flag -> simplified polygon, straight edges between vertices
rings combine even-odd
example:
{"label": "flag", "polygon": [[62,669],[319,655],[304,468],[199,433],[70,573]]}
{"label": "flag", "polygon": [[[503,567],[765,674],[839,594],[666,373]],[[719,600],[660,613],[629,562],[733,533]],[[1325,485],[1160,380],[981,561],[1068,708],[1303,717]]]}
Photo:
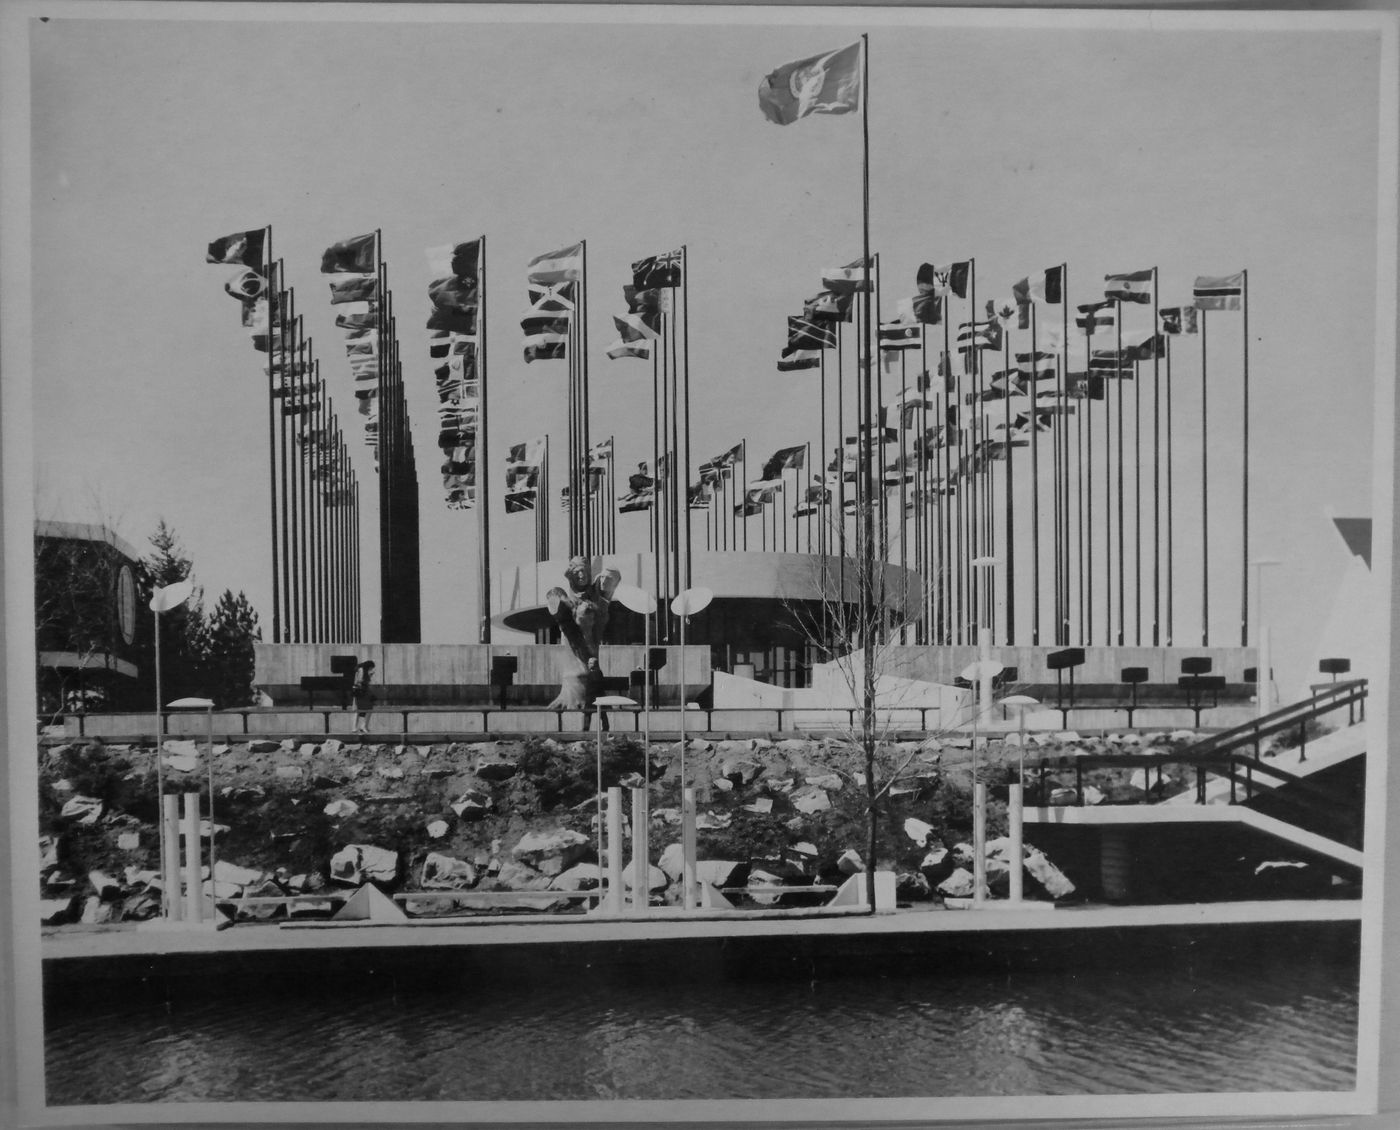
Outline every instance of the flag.
{"label": "flag", "polygon": [[1075,319],[1075,324],[1084,331],[1086,335],[1091,335],[1100,329],[1113,327],[1115,323],[1115,313],[1113,304],[1109,301],[1077,306],[1079,313]]}
{"label": "flag", "polygon": [[559,333],[541,333],[532,335],[527,335],[523,352],[524,360],[528,363],[535,360],[554,359],[562,359],[566,357],[566,335]]}
{"label": "flag", "polygon": [[1026,277],[1013,285],[1013,292],[1018,305],[1028,305],[1033,299],[1050,304],[1060,304],[1063,300],[1063,282],[1064,266],[1062,265]]}
{"label": "flag", "polygon": [[440,330],[471,335],[477,333],[478,289],[475,275],[468,278],[451,276],[432,281],[428,287],[430,309],[425,328],[432,330]]}
{"label": "flag", "polygon": [[589,452],[589,460],[595,462],[604,462],[612,459],[614,454],[613,447],[613,438],[610,437],[592,445]]}
{"label": "flag", "polygon": [[206,262],[222,264],[240,264],[261,272],[265,268],[264,255],[266,228],[235,233],[215,240],[208,245]]}
{"label": "flag", "polygon": [[521,320],[521,326],[527,338],[545,334],[564,336],[568,333],[571,321],[569,315],[550,312],[544,313],[533,313]]}
{"label": "flag", "polygon": [[650,341],[636,340],[631,341],[620,338],[606,347],[606,356],[610,359],[619,359],[628,357],[642,359],[650,359],[652,347]]}
{"label": "flag", "polygon": [[943,317],[943,297],[932,292],[919,294],[900,302],[907,302],[913,319],[922,324],[937,325],[942,323]]}
{"label": "flag", "polygon": [[1079,399],[1103,400],[1105,396],[1105,387],[1103,375],[1084,372],[1073,372],[1067,374],[1065,398]]}
{"label": "flag", "polygon": [[801,350],[789,348],[784,348],[780,359],[777,363],[777,371],[782,372],[795,371],[821,367],[821,350]]}
{"label": "flag", "polygon": [[1137,332],[1130,336],[1125,335],[1122,345],[1122,355],[1124,360],[1146,361],[1166,356],[1165,335]]}
{"label": "flag", "polygon": [[1242,304],[1244,273],[1240,272],[1232,275],[1219,277],[1201,276],[1196,278],[1193,290],[1194,302],[1195,307],[1200,310],[1241,310]]}
{"label": "flag", "polygon": [[865,291],[871,289],[868,265],[859,258],[844,267],[826,268],[822,270],[822,285],[826,290],[838,293],[847,294],[856,291]]}
{"label": "flag", "polygon": [[682,251],[674,250],[659,255],[649,256],[632,263],[633,287],[637,290],[645,290],[659,288],[673,288],[682,284]]}
{"label": "flag", "polygon": [[425,250],[431,273],[437,277],[451,275],[461,279],[475,278],[478,273],[480,239],[454,244],[447,244]]}
{"label": "flag", "polygon": [[376,275],[348,275],[342,278],[330,280],[331,304],[379,300],[379,283]]}
{"label": "flag", "polygon": [[1105,297],[1110,300],[1140,303],[1150,303],[1153,298],[1153,285],[1154,271],[1149,269],[1120,274],[1110,274],[1105,276]]}
{"label": "flag", "polygon": [[378,323],[378,313],[341,313],[336,315],[335,322],[336,327],[344,329],[356,329],[375,328]]}
{"label": "flag", "polygon": [[642,315],[629,313],[623,316],[614,315],[613,320],[621,338],[625,342],[629,342],[645,340],[656,340],[659,336],[659,330],[649,324]]}
{"label": "flag", "polygon": [[506,514],[530,511],[535,510],[536,492],[533,488],[516,492],[507,491],[504,498]]}
{"label": "flag", "polygon": [[942,267],[927,263],[921,265],[916,274],[916,283],[921,292],[942,295],[950,291],[958,298],[966,298],[971,265],[971,261],[961,261]]}
{"label": "flag", "polygon": [[803,316],[787,316],[788,334],[787,348],[784,353],[795,350],[817,350],[836,347],[835,328],[829,324],[811,320]]}
{"label": "flag", "polygon": [[[654,494],[649,486],[645,491],[633,491],[619,497],[618,509],[620,513],[627,513],[651,509]],[[562,503],[566,509],[568,505],[567,493],[569,488],[565,487]]]}
{"label": "flag", "polygon": [[377,243],[376,233],[367,233],[333,244],[322,253],[321,274],[353,273],[368,274],[375,272],[377,265],[376,247]]}
{"label": "flag", "polygon": [[1000,348],[1002,344],[1002,328],[997,322],[981,322],[979,323],[961,323],[958,328],[957,337],[957,347],[960,352],[969,352],[972,348],[995,349]]}
{"label": "flag", "polygon": [[527,265],[527,278],[529,282],[544,285],[570,281],[577,281],[581,275],[582,242],[535,257]]}
{"label": "flag", "polygon": [[1172,335],[1184,333],[1193,334],[1198,333],[1198,317],[1197,306],[1182,306],[1181,307],[1163,308],[1159,310],[1162,333]]}
{"label": "flag", "polygon": [[629,313],[642,315],[649,325],[659,332],[663,297],[660,291],[655,289],[640,289],[631,285],[624,285],[623,290]]}
{"label": "flag", "polygon": [[540,284],[532,282],[528,286],[528,294],[532,312],[551,312],[572,313],[575,308],[575,282],[563,282],[556,284]]}
{"label": "flag", "polygon": [[765,480],[779,480],[783,472],[789,469],[795,469],[800,470],[804,465],[806,448],[806,444],[780,449],[765,462],[761,476]]}
{"label": "flag", "polygon": [[862,46],[858,41],[849,46],[780,66],[765,78],[758,91],[760,109],[768,120],[780,125],[790,124],[812,113],[837,114],[852,112],[861,107]]}
{"label": "flag", "polygon": [[841,322],[851,322],[852,292],[841,293],[825,290],[803,302],[803,316],[812,321]]}
{"label": "flag", "polygon": [[899,351],[919,348],[922,344],[922,327],[916,322],[912,324],[901,320],[881,323],[878,330],[879,348],[883,351]]}
{"label": "flag", "polygon": [[246,269],[230,277],[224,284],[226,293],[244,303],[250,303],[265,293],[267,284],[266,280],[254,270]]}
{"label": "flag", "polygon": [[714,500],[714,494],[710,483],[703,480],[699,483],[689,486],[687,492],[688,507],[692,510],[708,510]]}

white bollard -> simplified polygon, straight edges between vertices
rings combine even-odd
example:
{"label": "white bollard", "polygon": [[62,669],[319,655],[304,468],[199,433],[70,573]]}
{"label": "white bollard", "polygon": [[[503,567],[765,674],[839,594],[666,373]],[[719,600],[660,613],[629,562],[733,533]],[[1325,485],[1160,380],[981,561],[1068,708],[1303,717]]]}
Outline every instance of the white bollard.
{"label": "white bollard", "polygon": [[696,801],[694,788],[687,788],[682,791],[682,859],[683,907],[687,911],[695,909],[696,879]]}
{"label": "white bollard", "polygon": [[973,863],[974,887],[973,902],[976,907],[984,904],[986,893],[986,786],[980,782],[975,782],[973,788]]}
{"label": "white bollard", "polygon": [[649,819],[647,790],[635,787],[632,791],[632,837],[633,865],[631,910],[633,914],[642,914],[647,911],[649,902],[649,846],[648,823]]}
{"label": "white bollard", "polygon": [[161,817],[163,825],[163,837],[161,867],[162,897],[165,918],[170,921],[181,921],[183,917],[182,887],[179,842],[180,832],[180,797],[175,794],[163,794],[161,798]]}
{"label": "white bollard", "polygon": [[613,785],[607,792],[606,833],[606,848],[607,904],[611,912],[620,914],[623,904],[623,879],[624,867],[622,849],[622,815],[621,788]]}
{"label": "white bollard", "polygon": [[1024,852],[1023,847],[1023,785],[1019,782],[1009,784],[1008,808],[1009,824],[1010,854],[1009,897],[1012,902],[1022,902],[1023,891]]}
{"label": "white bollard", "polygon": [[184,797],[183,830],[185,849],[185,919],[193,924],[202,921],[203,884],[201,874],[201,849],[199,801],[199,793],[185,793]]}

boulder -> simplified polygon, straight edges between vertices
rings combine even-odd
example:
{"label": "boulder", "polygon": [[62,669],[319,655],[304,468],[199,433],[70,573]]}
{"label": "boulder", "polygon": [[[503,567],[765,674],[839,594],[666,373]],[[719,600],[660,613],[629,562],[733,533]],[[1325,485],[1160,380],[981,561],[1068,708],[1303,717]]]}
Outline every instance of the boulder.
{"label": "boulder", "polygon": [[1089,805],[1097,805],[1103,803],[1104,799],[1104,793],[1098,788],[1092,785],[1084,785],[1083,796],[1084,804]]}
{"label": "boulder", "polygon": [[730,792],[735,789],[735,785],[733,781],[726,777],[717,777],[712,782],[712,786],[717,789],[724,792]]}
{"label": "boulder", "polygon": [[1025,863],[1026,872],[1034,878],[1052,899],[1060,899],[1074,892],[1076,886],[1049,861],[1047,857],[1037,849],[1031,848],[1026,852]]}
{"label": "boulder", "polygon": [[579,832],[568,829],[556,829],[551,831],[528,833],[512,848],[512,854],[528,863],[536,864],[544,857],[562,855],[570,851],[582,848],[590,843],[589,837]]}
{"label": "boulder", "polygon": [[746,811],[757,814],[767,814],[771,813],[773,805],[773,801],[771,797],[758,797],[750,804],[743,806]]}
{"label": "boulder", "polygon": [[[648,864],[647,881],[649,892],[664,890],[667,886],[670,880],[664,871],[656,865]],[[633,881],[635,860],[628,860],[624,868],[623,883],[625,889],[631,890],[633,886]]]}
{"label": "boulder", "polygon": [[829,791],[839,791],[843,785],[842,778],[832,771],[827,773],[809,774],[804,777],[804,784]]}
{"label": "boulder", "polygon": [[324,814],[336,818],[343,818],[356,815],[359,810],[358,804],[353,800],[346,798],[340,798],[327,803],[323,810]]}
{"label": "boulder", "polygon": [[357,887],[367,881],[392,882],[397,875],[398,857],[396,852],[375,846],[352,844],[345,847],[333,855],[330,861],[330,875],[332,880],[343,884]]}
{"label": "boulder", "polygon": [[602,885],[604,875],[596,863],[579,863],[555,876],[549,883],[549,888],[564,891],[574,891],[596,889]]}
{"label": "boulder", "polygon": [[276,752],[281,748],[279,743],[275,741],[263,739],[256,739],[249,742],[247,748],[250,753],[265,753]]}
{"label": "boulder", "polygon": [[58,854],[59,836],[40,835],[39,839],[40,859],[40,873],[59,866]]}
{"label": "boulder", "polygon": [[785,851],[785,859],[789,862],[804,869],[809,867],[816,862],[819,856],[819,851],[815,845],[806,841],[800,841],[789,846]]}
{"label": "boulder", "polygon": [[492,804],[490,797],[486,794],[475,790],[468,790],[449,806],[459,819],[472,821],[483,819],[490,811]]}
{"label": "boulder", "polygon": [[162,758],[165,768],[171,771],[187,773],[196,771],[199,766],[199,758],[193,754],[178,754],[166,756]]}
{"label": "boulder", "polygon": [[218,860],[214,866],[213,879],[217,884],[228,884],[241,888],[252,886],[265,881],[266,873],[256,869],[243,866],[224,860]]}
{"label": "boulder", "polygon": [[486,781],[497,782],[506,780],[514,776],[518,770],[517,762],[502,759],[493,761],[483,761],[478,763],[475,768],[476,775]]}
{"label": "boulder", "polygon": [[914,901],[928,901],[932,896],[932,889],[926,877],[920,872],[899,871],[896,878],[896,898],[901,900]]}
{"label": "boulder", "polygon": [[697,881],[710,884],[717,888],[722,888],[734,885],[740,881],[746,864],[734,861],[710,860],[701,860],[696,862],[696,875]]}
{"label": "boulder", "polygon": [[1058,787],[1051,790],[1047,800],[1048,806],[1072,806],[1077,803],[1078,793],[1073,787]]}
{"label": "boulder", "polygon": [[653,810],[651,814],[652,820],[670,826],[679,826],[682,822],[682,814],[680,809],[675,807],[666,807]]}
{"label": "boulder", "polygon": [[327,756],[334,756],[340,753],[344,747],[344,743],[338,739],[334,738],[327,738],[321,745],[321,753]]}
{"label": "boulder", "polygon": [[198,752],[197,743],[193,740],[185,740],[167,739],[162,746],[162,751],[167,754],[177,756],[196,756]]}
{"label": "boulder", "polygon": [[683,846],[679,843],[672,843],[662,851],[658,860],[658,865],[670,880],[676,880],[681,877],[683,869]]}
{"label": "boulder", "polygon": [[128,851],[137,851],[141,849],[141,836],[139,832],[123,832],[118,835],[117,840],[117,846],[119,850]]}
{"label": "boulder", "polygon": [[426,889],[464,889],[474,886],[477,880],[476,870],[468,862],[437,853],[429,853],[425,859],[421,873],[420,885]]}
{"label": "boulder", "polygon": [[274,771],[274,776],[280,780],[293,781],[302,781],[305,775],[304,771],[301,767],[295,766],[278,766]]}
{"label": "boulder", "polygon": [[696,819],[696,828],[703,831],[720,830],[729,827],[732,819],[731,815],[726,813],[704,812],[699,814]]}
{"label": "boulder", "polygon": [[50,786],[50,792],[57,796],[68,796],[74,792],[74,787],[70,781],[66,779],[57,779]]}
{"label": "boulder", "polygon": [[439,839],[448,834],[449,826],[446,821],[439,819],[429,822],[426,826],[426,831],[430,839]]}
{"label": "boulder", "polygon": [[78,915],[76,909],[77,901],[73,896],[58,898],[40,899],[40,919],[42,925],[58,925],[73,922]]}
{"label": "boulder", "polygon": [[86,925],[97,925],[109,923],[116,920],[118,909],[115,905],[94,895],[89,897],[84,901],[80,921]]}
{"label": "boulder", "polygon": [[936,891],[945,897],[964,898],[972,897],[974,888],[974,875],[966,869],[960,867],[955,870],[944,880],[935,887]]}
{"label": "boulder", "polygon": [[903,829],[906,835],[917,845],[921,847],[925,846],[934,835],[935,829],[929,824],[912,816],[904,820]]}
{"label": "boulder", "polygon": [[858,852],[853,849],[847,849],[838,857],[836,864],[841,873],[847,876],[865,871],[865,867],[862,859]]}
{"label": "boulder", "polygon": [[751,759],[741,758],[727,758],[722,760],[719,769],[718,776],[729,780],[734,786],[739,787],[752,783],[763,771],[762,767]]}
{"label": "boulder", "polygon": [[88,873],[88,880],[97,896],[105,901],[121,896],[121,886],[112,878],[103,872],[94,870]]}
{"label": "boulder", "polygon": [[118,915],[121,921],[144,921],[155,917],[160,913],[161,903],[159,894],[149,891],[137,891],[122,899],[117,909]]}
{"label": "boulder", "polygon": [[831,805],[829,797],[825,790],[809,786],[792,794],[792,804],[800,812],[808,815],[830,809]]}
{"label": "boulder", "polygon": [[319,746],[315,743],[308,742],[300,745],[298,749],[298,755],[304,758],[309,758],[315,755],[319,750]]}
{"label": "boulder", "polygon": [[103,810],[103,803],[100,799],[79,795],[75,795],[64,804],[60,812],[61,818],[72,820],[79,824],[88,825],[95,824]]}
{"label": "boulder", "polygon": [[500,890],[532,890],[547,889],[550,884],[550,877],[542,874],[534,868],[515,860],[503,861],[493,880],[494,888]]}
{"label": "boulder", "polygon": [[389,780],[402,780],[404,777],[404,770],[398,766],[382,766],[376,769],[376,774],[380,777]]}
{"label": "boulder", "polygon": [[781,896],[780,892],[771,894],[763,892],[782,887],[783,883],[781,877],[769,871],[755,867],[750,870],[747,882],[748,894],[756,904],[763,906],[773,906]]}
{"label": "boulder", "polygon": [[278,748],[283,751],[290,753],[295,751],[299,744],[294,738],[286,738],[279,743]]}

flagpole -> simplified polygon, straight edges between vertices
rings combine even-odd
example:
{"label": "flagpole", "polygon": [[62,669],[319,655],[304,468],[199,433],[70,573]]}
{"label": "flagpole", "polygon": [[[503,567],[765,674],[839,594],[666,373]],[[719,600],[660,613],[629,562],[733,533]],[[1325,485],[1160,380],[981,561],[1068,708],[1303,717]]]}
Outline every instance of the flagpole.
{"label": "flagpole", "polygon": [[[862,291],[862,316],[864,340],[864,395],[866,410],[870,413],[873,378],[871,342],[870,215],[869,72],[869,36],[862,34],[862,108],[863,268],[866,274],[865,287]],[[861,629],[864,684],[863,715],[864,742],[867,758],[873,754],[875,695],[875,667],[870,627],[872,614],[870,586],[874,567],[873,524],[874,515],[869,492],[870,469],[868,459],[863,462],[867,489],[864,517],[865,534]],[[866,789],[870,820],[869,860],[866,869],[867,904],[870,914],[875,913],[875,871],[877,855],[876,785],[871,765],[866,765]]]}
{"label": "flagpole", "polygon": [[289,475],[287,457],[287,418],[283,410],[290,389],[291,369],[296,363],[287,344],[287,338],[294,338],[295,328],[290,317],[291,307],[290,300],[283,302],[280,286],[278,293],[274,296],[277,302],[286,363],[280,383],[281,396],[277,413],[278,421],[278,444],[280,456],[280,484],[282,535],[281,539],[283,586],[285,642],[299,642],[295,624],[295,601],[292,583],[290,539],[290,513]]}
{"label": "flagpole", "polygon": [[[1241,574],[1242,578],[1241,615],[1241,647],[1248,647],[1249,569],[1249,415],[1250,411],[1249,364],[1248,283],[1248,273],[1246,269],[1241,271],[1243,359],[1242,480]],[[1261,668],[1258,674],[1260,688],[1267,688],[1269,673]]]}
{"label": "flagpole", "polygon": [[838,468],[837,499],[838,600],[845,602],[845,565],[847,553],[846,536],[845,440],[844,429],[843,330],[840,322],[836,325],[837,341],[837,393],[836,397],[837,427],[837,464]]}
{"label": "flagpole", "polygon": [[579,361],[581,373],[581,422],[580,471],[583,492],[582,521],[582,550],[592,572],[595,544],[593,524],[588,506],[591,476],[588,470],[591,447],[591,422],[589,360],[588,356],[587,263],[587,240],[583,238],[580,242],[581,249],[580,310],[580,340]]}
{"label": "flagpole", "polygon": [[1124,465],[1124,398],[1122,367],[1122,301],[1115,298],[1115,322],[1116,340],[1115,373],[1117,388],[1117,496],[1118,584],[1118,613],[1117,646],[1122,647],[1125,643],[1126,608],[1125,563]]}
{"label": "flagpole", "polygon": [[673,581],[673,593],[678,594],[683,590],[682,566],[683,562],[680,516],[683,505],[688,519],[688,501],[686,497],[688,482],[688,467],[681,460],[680,433],[680,384],[682,376],[678,363],[677,348],[677,330],[675,310],[675,288],[671,288],[671,312],[667,319],[669,324],[671,385],[670,390],[670,443],[671,457],[668,466],[671,531],[671,565]]}
{"label": "flagpole", "polygon": [[1153,292],[1153,315],[1150,341],[1152,347],[1154,370],[1153,439],[1153,583],[1152,642],[1154,647],[1160,646],[1160,573],[1161,559],[1160,536],[1160,505],[1161,501],[1160,480],[1160,360],[1157,339],[1159,328],[1158,268],[1154,265],[1152,278]]}
{"label": "flagpole", "polygon": [[284,369],[286,362],[285,343],[281,339],[282,329],[276,286],[279,265],[272,258],[272,228],[269,224],[265,230],[266,294],[269,323],[268,406],[269,468],[272,568],[273,614],[273,641],[279,643],[286,642],[283,637],[282,609],[283,595],[279,583],[278,538],[277,447],[276,419],[278,406],[275,390],[280,378],[278,357]]}
{"label": "flagpole", "polygon": [[[941,494],[943,561],[947,576],[940,579],[940,600],[946,608],[942,621],[940,644],[951,645],[959,635],[961,592],[959,580],[960,535],[955,549],[955,532],[962,499],[961,485],[954,480],[952,446],[955,434],[961,452],[961,419],[955,397],[960,384],[960,375],[955,373],[951,355],[950,303],[946,295],[941,299],[944,329],[944,346],[940,359],[943,401],[943,492],[953,492]],[[950,377],[954,383],[951,389],[948,384]]]}
{"label": "flagpole", "polygon": [[975,258],[969,260],[970,327],[971,333],[966,369],[970,368],[973,404],[976,410],[973,416],[969,447],[970,461],[965,477],[969,487],[965,519],[968,527],[967,546],[967,560],[963,564],[967,579],[968,607],[964,609],[964,615],[970,613],[977,625],[970,623],[966,626],[970,642],[978,643],[975,627],[980,625],[982,605],[977,570],[970,567],[970,560],[982,555],[980,531],[980,505],[978,444],[981,419],[980,387],[978,377],[980,354],[977,338],[977,317],[975,271]]}
{"label": "flagpole", "polygon": [[905,403],[907,396],[907,366],[905,350],[901,350],[899,355],[901,374],[901,393],[898,436],[899,444],[899,499],[900,551],[902,605],[901,613],[900,644],[907,643],[907,606],[908,598],[907,567],[908,563],[907,544],[908,525],[907,516],[907,491],[906,487],[907,459],[906,430],[904,426]]}
{"label": "flagpole", "polygon": [[1135,559],[1135,646],[1141,646],[1142,642],[1142,564],[1141,560],[1142,542],[1142,511],[1140,494],[1141,486],[1141,379],[1140,360],[1135,356],[1133,360],[1134,416]]}
{"label": "flagpole", "polygon": [[1209,632],[1209,562],[1208,483],[1208,396],[1207,373],[1208,358],[1207,339],[1207,310],[1203,308],[1199,311],[1201,338],[1201,460],[1202,476],[1201,493],[1202,565],[1202,646],[1208,646]]}
{"label": "flagpole", "polygon": [[1174,632],[1174,529],[1173,506],[1174,493],[1173,480],[1173,399],[1170,344],[1171,336],[1163,334],[1166,365],[1166,491],[1167,580],[1166,587],[1165,645],[1169,647],[1173,646]]}
{"label": "flagpole", "polygon": [[[1004,400],[1005,450],[1006,465],[1003,471],[1004,487],[1004,517],[1006,566],[1005,575],[1006,610],[1004,639],[1007,647],[1015,644],[1014,553],[1013,469],[1012,463],[1013,455],[1010,404],[1012,387],[1010,337],[1009,324],[1003,334],[1004,362],[1007,383]],[[1031,421],[1033,434],[1036,424],[1034,405],[1034,380],[1031,384]]]}
{"label": "flagpole", "polygon": [[1032,487],[1031,491],[1032,585],[1031,646],[1040,645],[1041,600],[1040,547],[1038,421],[1036,410],[1037,396],[1035,392],[1038,375],[1038,320],[1036,308],[1032,301],[1030,322],[1031,340],[1031,378],[1032,402],[1031,455]]}
{"label": "flagpole", "polygon": [[684,456],[683,460],[685,496],[685,557],[683,579],[683,591],[692,586],[693,564],[692,537],[693,524],[688,495],[689,489],[689,469],[691,464],[690,400],[689,377],[688,291],[690,274],[688,260],[688,245],[683,244],[681,248],[682,272],[682,369],[684,380],[684,423],[683,427],[684,445]]}
{"label": "flagpole", "polygon": [[490,499],[488,487],[489,465],[488,358],[487,349],[487,294],[486,237],[484,233],[478,237],[477,277],[478,303],[477,381],[478,389],[476,498],[479,518],[479,644],[491,644],[490,561]]}

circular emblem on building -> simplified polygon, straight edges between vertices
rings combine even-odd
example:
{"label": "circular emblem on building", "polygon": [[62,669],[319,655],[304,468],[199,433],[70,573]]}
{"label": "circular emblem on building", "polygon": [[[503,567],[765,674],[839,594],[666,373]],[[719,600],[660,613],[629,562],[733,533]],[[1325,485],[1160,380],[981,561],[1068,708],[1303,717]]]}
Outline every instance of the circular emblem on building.
{"label": "circular emblem on building", "polygon": [[117,619],[121,637],[125,644],[131,645],[135,639],[137,606],[136,586],[134,574],[130,566],[123,563],[118,573],[116,584],[116,607]]}

